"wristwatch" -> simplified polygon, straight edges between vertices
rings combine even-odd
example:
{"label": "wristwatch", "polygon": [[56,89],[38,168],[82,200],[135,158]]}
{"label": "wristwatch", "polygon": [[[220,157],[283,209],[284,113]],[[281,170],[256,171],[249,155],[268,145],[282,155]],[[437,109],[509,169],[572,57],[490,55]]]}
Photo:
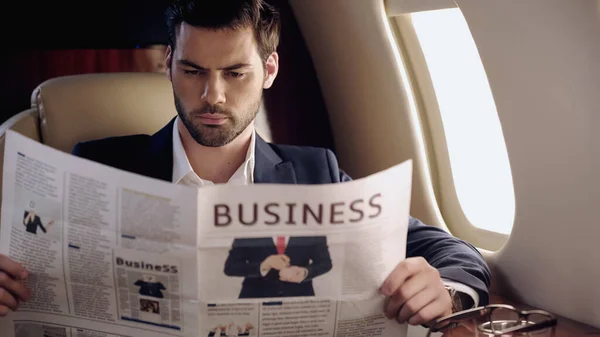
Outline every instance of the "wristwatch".
{"label": "wristwatch", "polygon": [[456,312],[465,310],[473,307],[474,303],[470,296],[467,295],[460,292],[456,291],[456,289],[450,286],[445,286],[445,287],[449,294],[452,302],[452,313],[456,313]]}

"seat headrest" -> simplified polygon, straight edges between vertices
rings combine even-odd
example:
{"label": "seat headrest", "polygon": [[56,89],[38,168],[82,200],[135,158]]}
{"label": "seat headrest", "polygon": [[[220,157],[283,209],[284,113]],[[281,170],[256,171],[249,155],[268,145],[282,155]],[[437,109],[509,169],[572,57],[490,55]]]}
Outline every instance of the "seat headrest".
{"label": "seat headrest", "polygon": [[43,143],[69,153],[77,142],[115,136],[144,133],[153,134],[175,117],[176,112],[171,84],[165,74],[133,72],[134,73],[99,73],[67,76],[50,79],[42,83],[33,91],[31,99],[32,108],[37,110],[40,116],[40,128]]}

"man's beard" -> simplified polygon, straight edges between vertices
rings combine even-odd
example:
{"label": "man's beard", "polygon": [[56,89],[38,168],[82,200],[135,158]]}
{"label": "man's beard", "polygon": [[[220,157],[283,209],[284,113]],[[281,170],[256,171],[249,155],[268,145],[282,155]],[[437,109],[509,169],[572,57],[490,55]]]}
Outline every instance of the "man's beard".
{"label": "man's beard", "polygon": [[[200,145],[210,147],[220,147],[228,144],[243,132],[254,119],[258,113],[262,95],[259,95],[257,100],[251,103],[248,109],[238,116],[234,116],[230,111],[225,110],[218,106],[208,104],[197,110],[186,112],[183,107],[178,97],[174,92],[175,106],[179,117],[194,140]],[[194,117],[203,114],[218,114],[227,116],[227,123],[220,125],[206,125],[200,122],[195,121]]]}

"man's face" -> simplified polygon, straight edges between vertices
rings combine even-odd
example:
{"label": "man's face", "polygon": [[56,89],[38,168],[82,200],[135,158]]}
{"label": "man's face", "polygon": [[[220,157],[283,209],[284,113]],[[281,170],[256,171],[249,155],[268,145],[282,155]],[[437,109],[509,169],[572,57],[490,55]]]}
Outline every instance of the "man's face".
{"label": "man's face", "polygon": [[263,88],[270,87],[277,71],[277,54],[271,55],[267,61],[266,72],[259,54],[253,32],[250,28],[242,30],[209,30],[182,23],[178,31],[175,50],[167,49],[167,65],[172,64],[167,73],[173,85],[176,109],[180,118],[190,134],[199,145],[215,147],[224,146],[233,140],[252,124],[260,106]]}

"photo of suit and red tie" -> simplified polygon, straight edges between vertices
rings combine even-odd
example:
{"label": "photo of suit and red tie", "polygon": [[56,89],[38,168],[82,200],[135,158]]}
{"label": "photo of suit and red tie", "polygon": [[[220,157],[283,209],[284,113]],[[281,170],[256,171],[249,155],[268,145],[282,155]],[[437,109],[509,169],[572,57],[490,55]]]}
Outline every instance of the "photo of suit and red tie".
{"label": "photo of suit and red tie", "polygon": [[244,277],[241,290],[238,298],[294,297],[299,296],[315,296],[313,285],[314,279],[332,270],[332,262],[327,242],[327,238],[323,236],[277,236],[275,237],[247,238],[238,238],[234,240],[225,263],[224,273],[229,276]]}

